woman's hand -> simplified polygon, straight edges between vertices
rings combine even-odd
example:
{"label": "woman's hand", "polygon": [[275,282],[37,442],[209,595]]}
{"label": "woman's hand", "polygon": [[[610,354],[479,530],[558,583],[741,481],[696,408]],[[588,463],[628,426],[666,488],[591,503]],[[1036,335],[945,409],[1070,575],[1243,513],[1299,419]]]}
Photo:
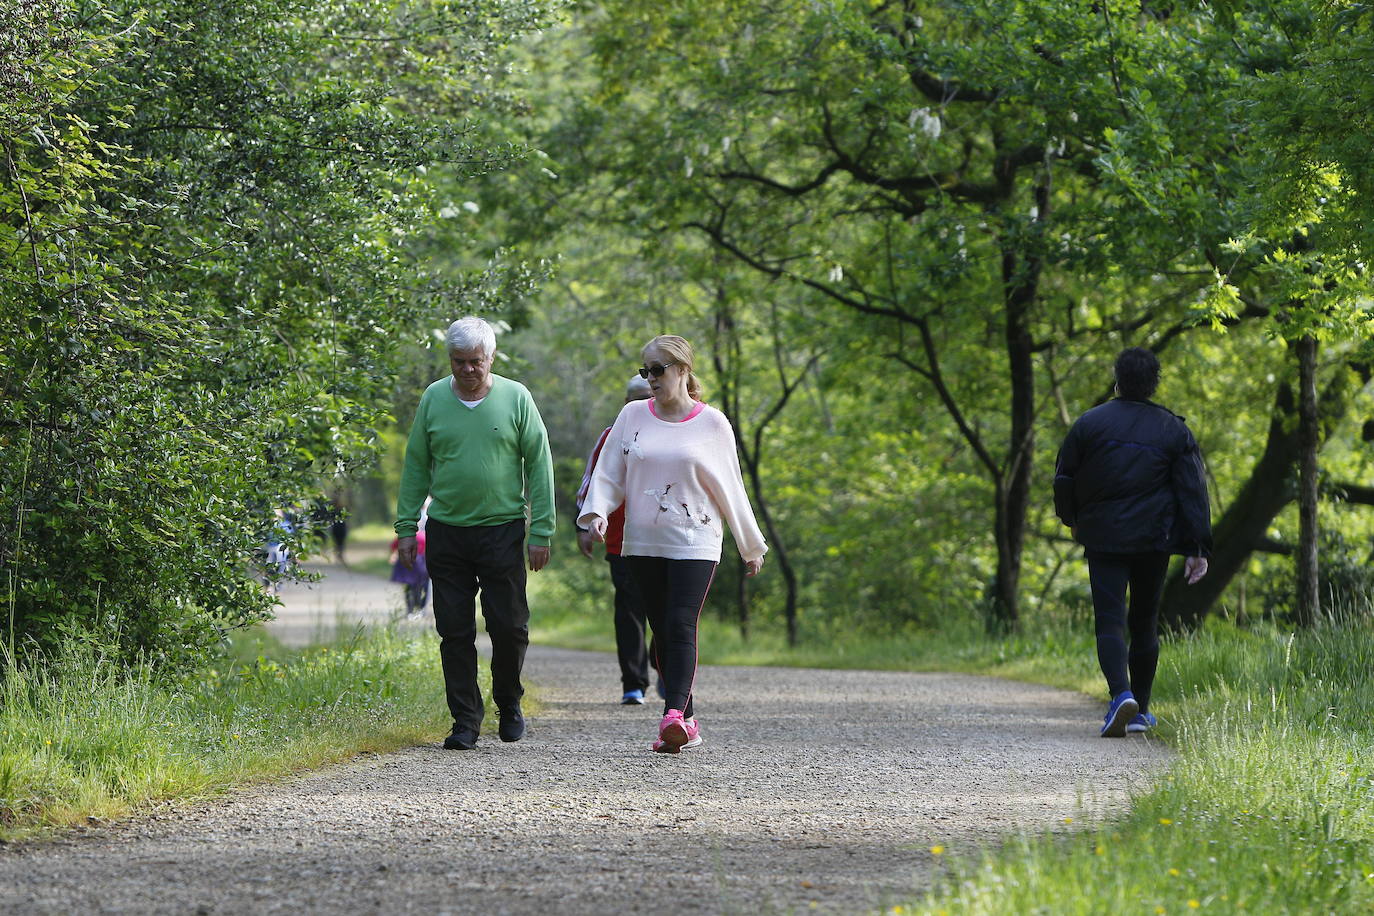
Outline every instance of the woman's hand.
{"label": "woman's hand", "polygon": [[757,575],[761,570],[763,563],[763,556],[755,559],[745,561],[746,576],[751,577]]}
{"label": "woman's hand", "polygon": [[593,516],[589,524],[588,529],[596,541],[604,543],[608,523],[606,519],[599,516]]}

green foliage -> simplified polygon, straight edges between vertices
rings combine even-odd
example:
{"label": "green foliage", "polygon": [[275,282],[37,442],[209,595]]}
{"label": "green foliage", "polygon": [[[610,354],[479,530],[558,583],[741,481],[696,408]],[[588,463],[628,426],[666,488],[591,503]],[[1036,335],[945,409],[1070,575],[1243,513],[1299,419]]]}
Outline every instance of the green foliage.
{"label": "green foliage", "polygon": [[[483,185],[482,212],[499,211],[528,252],[561,252],[558,279],[510,340],[551,422],[555,454],[581,456],[611,416],[639,345],[654,332],[680,332],[695,342],[710,402],[729,409],[746,447],[760,434],[759,508],[767,507],[797,574],[803,634],[829,632],[834,622],[898,628],[977,612],[1012,568],[1025,614],[1053,613],[1054,597],[1081,585],[1081,564],[1048,504],[1054,451],[1074,416],[1110,394],[1110,361],[1123,345],[1150,345],[1165,361],[1160,401],[1187,416],[1207,455],[1220,516],[1251,474],[1268,433],[1275,392],[1294,372],[1282,340],[1313,331],[1324,339],[1323,379],[1340,377],[1368,331],[1363,281],[1326,227],[1337,211],[1292,194],[1286,212],[1266,208],[1277,165],[1261,96],[1271,78],[1302,83],[1309,56],[1321,43],[1323,17],[1301,3],[1168,7],[1013,2],[700,4],[672,11],[642,0],[612,0],[577,7],[564,24],[525,46],[534,111],[517,135],[546,154]],[[785,595],[776,554],[765,576],[748,584],[758,622],[779,620]],[[728,555],[711,607],[723,617],[736,616]],[[1346,454],[1344,480],[1367,480],[1368,463]],[[1247,533],[1282,540],[1296,525],[1284,515],[1273,530]],[[1351,440],[1348,426],[1327,441],[1332,454]],[[798,384],[780,414],[770,414],[791,379]],[[575,483],[577,461],[568,457],[563,478]]]}
{"label": "green foliage", "polygon": [[436,738],[445,724],[437,657],[430,642],[379,630],[295,655],[242,641],[201,670],[173,680],[145,665],[122,668],[79,642],[66,646],[54,665],[19,662],[0,683],[0,838],[8,839],[97,817],[120,816],[153,800],[202,796],[242,782],[345,759],[361,751],[381,752]]}
{"label": "green foliage", "polygon": [[20,652],[53,650],[69,639],[92,639],[116,658],[185,664],[230,631],[270,615],[272,601],[253,584],[252,559],[280,506],[311,506],[329,480],[370,463],[403,347],[460,309],[485,308],[528,289],[529,274],[492,265],[438,276],[412,254],[436,211],[431,170],[463,182],[512,162],[521,150],[482,134],[474,116],[509,111],[515,103],[500,87],[501,49],[516,33],[539,23],[540,7],[524,0],[463,4],[402,0],[365,4],[255,0],[225,5],[170,0],[136,7],[113,1],[90,9],[55,0],[5,4],[17,57],[0,71],[0,149],[0,252],[0,535],[5,641]]}

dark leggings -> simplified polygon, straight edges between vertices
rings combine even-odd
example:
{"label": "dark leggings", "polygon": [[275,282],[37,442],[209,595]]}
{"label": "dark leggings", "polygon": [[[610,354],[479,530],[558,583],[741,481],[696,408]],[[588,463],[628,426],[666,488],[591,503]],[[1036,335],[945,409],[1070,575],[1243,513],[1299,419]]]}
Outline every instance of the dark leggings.
{"label": "dark leggings", "polygon": [[638,585],[648,621],[654,635],[655,666],[661,674],[665,688],[664,712],[676,708],[689,718],[694,715],[693,688],[697,664],[697,629],[700,613],[711,584],[717,563],[707,560],[678,560],[655,557],[630,556],[624,558]]}
{"label": "dark leggings", "polygon": [[[1095,617],[1098,659],[1112,697],[1130,689],[1143,711],[1147,711],[1159,656],[1158,625],[1158,608],[1170,556],[1164,553],[1112,554],[1089,552],[1087,556]],[[1130,595],[1128,610],[1126,598],[1128,587]],[[1126,642],[1129,630],[1129,650]]]}

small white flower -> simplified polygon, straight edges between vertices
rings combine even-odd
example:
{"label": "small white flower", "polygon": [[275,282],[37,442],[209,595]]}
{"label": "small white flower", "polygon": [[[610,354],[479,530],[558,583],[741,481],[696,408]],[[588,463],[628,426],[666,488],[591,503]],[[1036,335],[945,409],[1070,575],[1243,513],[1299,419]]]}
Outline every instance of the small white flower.
{"label": "small white flower", "polygon": [[473,201],[466,201],[461,205],[465,211],[475,214],[480,211],[479,205]]}
{"label": "small white flower", "polygon": [[687,178],[692,178],[694,171],[694,166],[690,156],[684,156],[684,170]]}
{"label": "small white flower", "polygon": [[839,283],[843,278],[844,274],[843,269],[840,265],[836,264],[830,270],[828,274],[828,278],[830,282]]}

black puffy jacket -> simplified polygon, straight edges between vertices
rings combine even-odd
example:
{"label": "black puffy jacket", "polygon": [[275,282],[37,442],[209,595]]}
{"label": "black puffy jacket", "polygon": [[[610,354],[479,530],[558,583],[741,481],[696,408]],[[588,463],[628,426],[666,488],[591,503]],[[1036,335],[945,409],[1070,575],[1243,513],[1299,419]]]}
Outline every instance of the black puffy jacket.
{"label": "black puffy jacket", "polygon": [[1076,529],[1076,539],[1090,550],[1112,553],[1166,552],[1191,556],[1209,556],[1212,546],[1209,505],[1200,449],[1181,417],[1152,402],[1118,398],[1087,411],[1073,424],[1059,452],[1054,482],[1055,510],[1064,523]]}

